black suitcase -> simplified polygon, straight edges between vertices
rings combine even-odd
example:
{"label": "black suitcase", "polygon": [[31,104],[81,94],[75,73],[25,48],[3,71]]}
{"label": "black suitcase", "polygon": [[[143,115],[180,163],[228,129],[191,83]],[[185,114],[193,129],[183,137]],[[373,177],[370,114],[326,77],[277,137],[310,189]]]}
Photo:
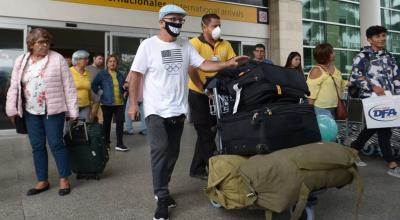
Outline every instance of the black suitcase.
{"label": "black suitcase", "polygon": [[313,107],[307,104],[293,104],[278,103],[271,104],[250,112],[240,112],[236,114],[224,117],[219,120],[218,128],[219,128],[222,147],[222,153],[227,154],[248,155],[263,154],[267,154],[277,150],[321,141],[321,137]]}
{"label": "black suitcase", "polygon": [[85,178],[88,179],[98,179],[101,177],[99,175],[103,172],[108,161],[109,157],[104,136],[103,125],[96,123],[87,123],[83,121],[79,121],[75,123],[68,124],[68,132],[64,137],[65,143],[69,153],[70,163],[72,171],[77,174],[77,179]]}

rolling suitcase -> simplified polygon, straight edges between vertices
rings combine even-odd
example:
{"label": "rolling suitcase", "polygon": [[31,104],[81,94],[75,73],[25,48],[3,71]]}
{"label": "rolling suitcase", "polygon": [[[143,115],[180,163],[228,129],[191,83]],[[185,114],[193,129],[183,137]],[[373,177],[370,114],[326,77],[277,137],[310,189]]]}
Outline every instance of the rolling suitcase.
{"label": "rolling suitcase", "polygon": [[220,119],[218,126],[220,133],[222,146],[224,146],[223,153],[228,154],[244,155],[267,154],[272,152],[278,150],[321,141],[319,129],[313,107],[311,105],[298,103],[273,103],[253,111],[247,112],[240,112],[234,115],[227,116]]}
{"label": "rolling suitcase", "polygon": [[108,161],[109,157],[104,136],[103,125],[96,123],[87,123],[83,121],[79,120],[78,122],[68,123],[67,124],[68,131],[64,138],[69,154],[71,167],[72,171],[77,174],[77,179],[85,178],[88,179],[99,179],[101,173],[103,173],[105,167]]}

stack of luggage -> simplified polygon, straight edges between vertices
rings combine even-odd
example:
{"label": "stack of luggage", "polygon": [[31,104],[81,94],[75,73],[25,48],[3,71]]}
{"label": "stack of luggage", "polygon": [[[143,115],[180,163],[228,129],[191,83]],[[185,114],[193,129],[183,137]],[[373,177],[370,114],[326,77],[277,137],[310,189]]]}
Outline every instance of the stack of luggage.
{"label": "stack of luggage", "polygon": [[227,154],[247,155],[264,154],[270,153],[276,150],[292,147],[304,144],[318,142],[321,138],[313,107],[303,102],[309,92],[303,73],[299,71],[254,61],[249,61],[248,63],[233,69],[226,69],[218,73],[215,78],[209,81],[206,88],[215,90],[219,93],[215,95],[215,102],[220,101],[222,96],[224,100],[233,100],[227,103],[223,103],[219,106],[228,106],[229,111],[222,111],[221,117],[218,120],[218,126],[222,143],[222,153]]}
{"label": "stack of luggage", "polygon": [[67,123],[67,133],[63,138],[69,153],[70,163],[72,171],[77,174],[77,179],[85,178],[88,179],[100,179],[100,174],[102,174],[108,161],[109,157],[108,151],[106,147],[106,142],[104,136],[103,126],[101,124],[93,122],[90,123],[83,120],[78,120],[77,122]]}
{"label": "stack of luggage", "polygon": [[322,143],[320,134],[313,106],[304,102],[309,92],[303,73],[293,69],[288,69],[273,65],[253,61],[249,62],[234,69],[227,69],[220,72],[213,79],[209,80],[206,88],[214,92],[213,101],[210,107],[211,111],[215,110],[217,116],[220,145],[218,150],[220,154],[209,159],[209,172],[208,185],[206,192],[213,204],[217,204],[229,209],[237,209],[247,207],[258,207],[266,210],[266,219],[272,219],[272,212],[282,212],[293,207],[291,219],[313,219],[312,206],[309,201],[315,191],[332,187],[342,187],[353,182],[357,185],[359,200],[362,188],[355,163],[355,156],[350,149],[335,143]]}

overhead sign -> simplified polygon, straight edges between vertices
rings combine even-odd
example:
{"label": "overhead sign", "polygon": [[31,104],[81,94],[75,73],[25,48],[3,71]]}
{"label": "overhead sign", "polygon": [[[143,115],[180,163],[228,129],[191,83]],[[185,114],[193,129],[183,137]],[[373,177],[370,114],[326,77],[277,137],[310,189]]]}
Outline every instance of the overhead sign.
{"label": "overhead sign", "polygon": [[[118,8],[158,12],[161,7],[167,4],[174,4],[183,8],[191,16],[195,16],[200,17],[208,13],[214,13],[219,15],[224,20],[230,20],[254,23],[266,23],[266,9],[232,4],[217,2],[213,2],[205,0],[132,0],[54,0],[56,1],[69,2],[74,3],[94,5]],[[260,10],[262,11],[260,17]]]}
{"label": "overhead sign", "polygon": [[213,0],[211,1],[227,2],[239,4],[250,5],[260,7],[268,7],[268,1],[266,0]]}

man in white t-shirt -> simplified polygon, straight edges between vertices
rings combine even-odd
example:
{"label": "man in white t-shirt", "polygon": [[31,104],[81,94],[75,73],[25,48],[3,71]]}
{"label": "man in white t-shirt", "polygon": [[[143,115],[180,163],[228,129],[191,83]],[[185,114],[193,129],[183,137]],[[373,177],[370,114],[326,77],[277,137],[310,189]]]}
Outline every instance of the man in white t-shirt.
{"label": "man in white t-shirt", "polygon": [[132,77],[130,81],[129,90],[129,96],[131,105],[128,112],[130,117],[136,120],[139,118],[138,111],[137,101],[139,84],[141,77],[144,77],[143,99],[144,109],[148,131],[148,139],[151,150],[151,159],[154,193],[158,201],[153,220],[165,220],[169,218],[168,208],[177,206],[175,202],[170,195],[168,187],[172,173],[180,151],[180,142],[184,126],[184,122],[188,109],[188,70],[189,66],[207,71],[217,71],[227,67],[235,67],[241,62],[247,61],[248,57],[245,56],[235,57],[230,60],[225,62],[205,61],[186,39],[176,38],[179,36],[182,25],[185,21],[186,12],[181,8],[175,5],[166,5],[159,10],[159,19],[160,29],[159,34],[143,41],[139,47],[131,68]]}

